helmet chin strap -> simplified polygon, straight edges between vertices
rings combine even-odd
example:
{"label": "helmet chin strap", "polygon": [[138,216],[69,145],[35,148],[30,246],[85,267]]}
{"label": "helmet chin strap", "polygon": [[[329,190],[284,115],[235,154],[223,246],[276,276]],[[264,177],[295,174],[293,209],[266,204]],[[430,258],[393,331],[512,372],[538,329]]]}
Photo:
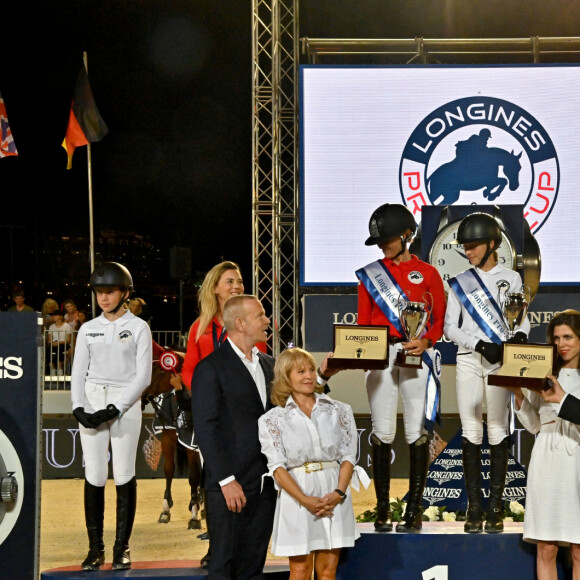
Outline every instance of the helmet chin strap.
{"label": "helmet chin strap", "polygon": [[411,234],[407,235],[401,234],[400,238],[401,242],[401,250],[391,259],[395,260],[402,254],[407,250],[407,244],[413,241],[414,235],[412,232]]}
{"label": "helmet chin strap", "polygon": [[125,303],[128,297],[127,294],[128,290],[125,290],[122,297],[117,305],[114,309],[106,313],[108,314],[116,314]]}
{"label": "helmet chin strap", "polygon": [[481,269],[486,263],[489,258],[495,249],[496,248],[491,248],[491,243],[489,240],[487,243],[487,248],[486,252],[477,267]]}

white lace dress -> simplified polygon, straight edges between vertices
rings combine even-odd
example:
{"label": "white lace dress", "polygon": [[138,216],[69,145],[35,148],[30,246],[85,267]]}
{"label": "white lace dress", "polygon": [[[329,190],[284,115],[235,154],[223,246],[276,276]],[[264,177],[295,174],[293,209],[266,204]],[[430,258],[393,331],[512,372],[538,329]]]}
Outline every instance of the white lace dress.
{"label": "white lace dress", "polygon": [[[528,470],[526,505],[523,539],[528,542],[547,541],[556,541],[563,546],[569,543],[580,543],[580,427],[558,417],[559,404],[544,402],[540,395],[530,391],[517,414],[520,421],[525,428],[532,433],[538,433],[534,445]],[[561,369],[558,380],[564,390],[576,397],[580,396],[580,370]]]}
{"label": "white lace dress", "polygon": [[[358,435],[351,407],[327,396],[316,394],[316,401],[310,418],[301,411],[290,396],[284,408],[275,407],[259,419],[259,434],[263,452],[268,460],[269,476],[279,467],[285,467],[307,495],[321,497],[335,489],[338,484],[339,466],[310,473],[291,469],[312,461],[348,461],[355,465],[357,449]],[[349,487],[345,502],[336,506],[333,517],[316,517],[284,491],[280,490],[276,506],[271,551],[278,556],[290,556],[307,554],[314,550],[329,549],[353,546],[355,541],[360,535],[356,528],[351,496]],[[359,472],[363,481],[366,476],[361,468],[356,468],[353,477],[353,487],[358,488]]]}

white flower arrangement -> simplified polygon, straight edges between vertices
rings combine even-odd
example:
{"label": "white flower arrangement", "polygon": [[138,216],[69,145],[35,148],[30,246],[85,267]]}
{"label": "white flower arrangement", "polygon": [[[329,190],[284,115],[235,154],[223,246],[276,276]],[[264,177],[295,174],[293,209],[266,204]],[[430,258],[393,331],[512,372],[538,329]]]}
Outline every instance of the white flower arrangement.
{"label": "white flower arrangement", "polygon": [[511,501],[509,505],[509,511],[517,515],[522,515],[525,513],[525,509],[519,502],[515,501]]}
{"label": "white flower arrangement", "polygon": [[442,515],[442,517],[443,521],[450,522],[456,521],[457,517],[457,516],[455,512],[450,512],[444,511]]}
{"label": "white flower arrangement", "polygon": [[[423,511],[423,521],[441,521],[450,522],[457,521],[457,512],[446,512],[446,506],[439,507],[435,506],[430,506]],[[503,517],[503,522],[522,522],[524,518],[525,508],[518,501],[511,501],[508,507],[504,510]],[[392,517],[393,521],[400,521],[405,513],[406,503],[398,498],[391,498],[391,502]],[[359,522],[371,522],[376,520],[376,509],[374,510],[368,510],[355,518]]]}
{"label": "white flower arrangement", "polygon": [[427,517],[429,521],[439,521],[440,511],[436,506],[431,506],[424,510],[423,515]]}

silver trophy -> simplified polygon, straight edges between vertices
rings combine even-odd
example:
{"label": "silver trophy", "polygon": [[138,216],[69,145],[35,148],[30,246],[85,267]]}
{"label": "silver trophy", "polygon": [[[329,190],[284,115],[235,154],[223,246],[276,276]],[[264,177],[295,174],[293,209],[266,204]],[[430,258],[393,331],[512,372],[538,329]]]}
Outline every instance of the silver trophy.
{"label": "silver trophy", "polygon": [[522,323],[526,317],[529,304],[531,301],[531,293],[528,286],[522,285],[520,292],[506,292],[499,296],[503,315],[508,329],[508,338],[512,338],[515,334],[517,329]]}
{"label": "silver trophy", "polygon": [[[401,294],[398,303],[399,317],[405,334],[407,342],[420,337],[430,317],[431,311],[431,307],[428,301],[422,302],[415,302],[409,301]],[[395,365],[401,367],[422,368],[421,355],[412,355],[403,350],[397,353]],[[430,293],[425,293],[430,296]]]}

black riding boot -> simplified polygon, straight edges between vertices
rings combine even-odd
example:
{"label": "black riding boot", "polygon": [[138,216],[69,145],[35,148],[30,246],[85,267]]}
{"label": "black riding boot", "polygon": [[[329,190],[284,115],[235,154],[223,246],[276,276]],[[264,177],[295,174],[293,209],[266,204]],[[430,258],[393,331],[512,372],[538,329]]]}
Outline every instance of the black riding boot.
{"label": "black riding boot", "polygon": [[116,486],[117,496],[117,511],[116,538],[113,550],[113,560],[112,567],[114,570],[131,569],[131,564],[129,545],[129,541],[131,534],[135,516],[136,508],[137,484],[134,476],[130,481],[123,485]]}
{"label": "black riding boot", "polygon": [[89,551],[87,556],[81,566],[82,570],[89,571],[98,570],[105,563],[105,556],[103,538],[104,498],[105,488],[93,486],[85,479],[84,494],[85,519],[89,540]]}
{"label": "black riding boot", "polygon": [[413,443],[409,445],[410,453],[409,497],[403,519],[396,525],[396,532],[413,533],[419,532],[422,528],[422,519],[423,511],[421,505],[423,493],[426,481],[427,471],[429,463],[429,440],[426,434]]}
{"label": "black riding boot", "polygon": [[390,507],[390,477],[391,455],[391,445],[384,443],[377,437],[373,434],[371,438],[372,448],[373,473],[375,490],[377,501],[377,513],[376,520],[374,524],[375,530],[381,532],[389,532],[393,530],[392,519],[392,515]]}
{"label": "black riding boot", "polygon": [[486,518],[484,530],[489,534],[496,534],[503,531],[503,506],[502,501],[505,484],[505,479],[507,472],[507,463],[508,455],[509,437],[506,437],[501,443],[489,446],[490,461],[489,470],[489,498],[487,502]]}
{"label": "black riding boot", "polygon": [[503,519],[503,508],[502,501],[507,471],[509,437],[506,437],[503,441],[496,445],[490,445],[490,474],[489,497],[487,508],[487,516],[484,531],[488,533],[496,533],[503,532],[504,528]]}
{"label": "black riding boot", "polygon": [[483,531],[483,523],[484,515],[482,506],[481,483],[481,445],[474,444],[465,438],[462,439],[463,461],[463,468],[468,501],[468,506],[464,528],[465,533],[479,533]]}

